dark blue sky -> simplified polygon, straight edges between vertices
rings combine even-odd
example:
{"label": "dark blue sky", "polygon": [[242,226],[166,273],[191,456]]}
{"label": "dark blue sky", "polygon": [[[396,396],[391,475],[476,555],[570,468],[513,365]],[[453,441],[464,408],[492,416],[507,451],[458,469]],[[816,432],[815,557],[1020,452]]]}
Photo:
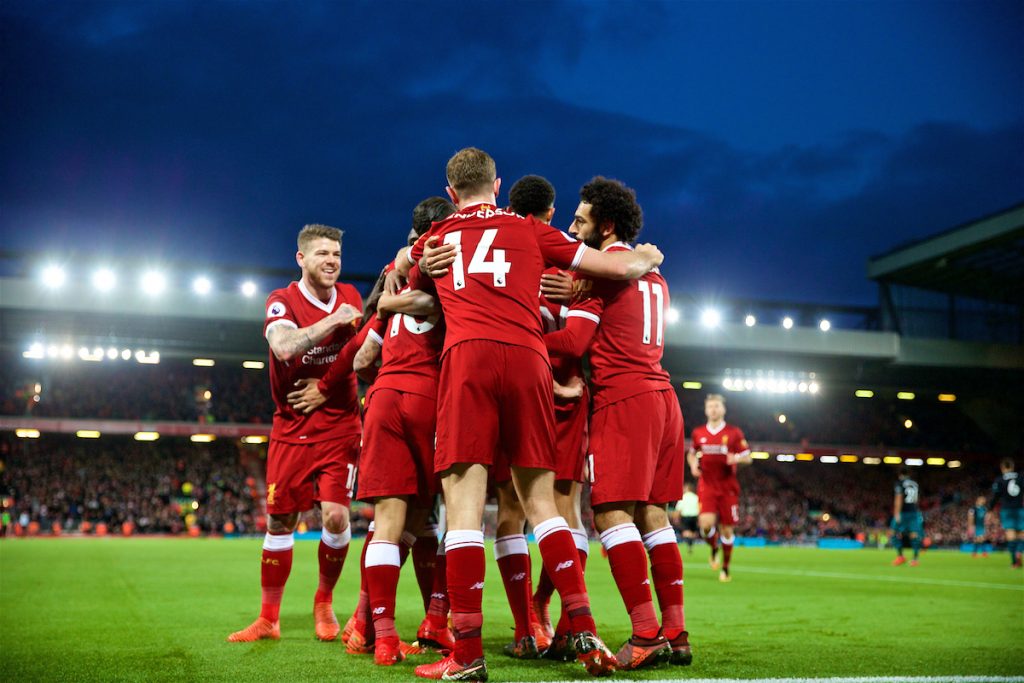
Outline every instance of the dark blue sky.
{"label": "dark blue sky", "polygon": [[9,0],[0,5],[0,223],[6,248],[134,255],[141,263],[190,258],[203,263],[292,265],[295,232],[308,221],[345,227],[345,269],[375,272],[403,240],[415,202],[444,190],[444,162],[456,149],[473,144],[492,152],[507,187],[526,172],[546,175],[559,191],[555,224],[566,228],[581,184],[597,173],[620,178],[636,189],[646,215],[642,240],[658,242],[667,256],[664,269],[676,295],[771,298],[838,303],[873,303],[876,293],[863,274],[866,257],[1024,200],[1024,4],[1017,2],[615,2],[551,3],[529,2],[32,2]]}

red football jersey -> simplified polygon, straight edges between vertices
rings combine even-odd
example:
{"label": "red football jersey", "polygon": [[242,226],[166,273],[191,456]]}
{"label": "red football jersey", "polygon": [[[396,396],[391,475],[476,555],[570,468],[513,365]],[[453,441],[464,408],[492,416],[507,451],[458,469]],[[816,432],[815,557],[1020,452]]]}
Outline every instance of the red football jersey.
{"label": "red football jersey", "polygon": [[546,264],[569,270],[576,269],[587,247],[570,236],[530,217],[526,218],[488,204],[478,204],[464,209],[433,225],[408,252],[409,261],[415,263],[422,257],[425,240],[438,235],[441,243],[461,245],[461,252],[444,277],[436,279],[435,283],[445,316],[447,328],[444,352],[460,342],[474,339],[495,341],[532,348],[547,359],[537,298],[540,277]]}
{"label": "red football jersey", "polygon": [[[377,319],[371,325],[369,336],[382,345],[381,356],[382,364],[370,392],[385,388],[436,398],[438,377],[440,371],[439,360],[445,337],[444,318],[438,313],[425,318],[420,318],[404,314],[395,314],[384,320]],[[410,274],[410,282],[402,291],[414,289],[433,293],[433,288],[428,277],[419,277],[419,268],[415,266]]]}
{"label": "red football jersey", "polygon": [[[544,325],[543,330],[545,334],[551,333],[565,328],[567,317],[570,312],[570,307],[563,304],[551,302],[540,294],[539,299],[541,317]],[[576,377],[583,378],[582,359],[561,355],[550,355],[550,362],[554,380],[563,385],[567,385],[572,378]],[[579,402],[588,403],[589,398],[585,387],[583,396],[577,401],[563,401],[555,400],[555,412],[571,413],[575,411]],[[550,268],[543,272],[548,273],[557,273],[560,269]]]}
{"label": "red football jersey", "polygon": [[[589,297],[572,306],[567,316],[585,318],[599,327],[588,351],[595,410],[607,405],[641,393],[671,389],[670,374],[660,366],[664,348],[664,330],[666,315],[670,303],[667,283],[656,269],[638,280],[618,281],[600,279],[592,281]],[[620,251],[633,249],[628,245],[617,241],[603,251]]]}
{"label": "red football jersey", "polygon": [[[278,360],[271,350],[269,355],[271,390],[276,407],[271,435],[276,440],[292,443],[308,443],[332,439],[362,432],[355,374],[349,370],[350,380],[333,392],[323,405],[308,415],[296,412],[289,406],[286,397],[298,379],[323,377],[345,343],[357,333],[357,327],[349,325],[337,330],[300,357],[288,362]],[[350,284],[338,282],[329,302],[322,302],[300,281],[272,292],[268,297],[264,336],[274,327],[304,328],[316,323],[347,302],[361,311],[362,301],[359,292]]]}
{"label": "red football jersey", "polygon": [[698,454],[701,473],[701,485],[719,492],[739,495],[740,489],[736,474],[737,465],[727,465],[727,454],[732,453],[740,456],[749,453],[749,447],[742,431],[737,427],[724,422],[714,432],[707,424],[694,428],[692,435],[692,447]]}

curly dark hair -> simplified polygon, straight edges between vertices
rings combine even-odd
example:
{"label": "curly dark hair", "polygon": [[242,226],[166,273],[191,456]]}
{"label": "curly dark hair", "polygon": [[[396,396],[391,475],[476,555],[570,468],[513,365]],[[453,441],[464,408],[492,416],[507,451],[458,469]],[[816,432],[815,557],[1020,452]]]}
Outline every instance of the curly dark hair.
{"label": "curly dark hair", "polygon": [[455,212],[455,207],[445,198],[435,196],[423,200],[414,208],[412,216],[412,228],[418,237],[430,229],[432,223],[442,220]]}
{"label": "curly dark hair", "polygon": [[510,205],[514,212],[523,216],[533,215],[538,216],[545,213],[554,206],[555,190],[552,184],[545,178],[535,175],[527,175],[517,181],[512,187],[509,194]]}
{"label": "curly dark hair", "polygon": [[631,243],[635,241],[643,225],[642,211],[636,199],[635,191],[618,180],[597,176],[580,189],[580,199],[591,206],[591,213],[597,226],[601,226],[607,221],[612,222],[616,234],[621,241]]}

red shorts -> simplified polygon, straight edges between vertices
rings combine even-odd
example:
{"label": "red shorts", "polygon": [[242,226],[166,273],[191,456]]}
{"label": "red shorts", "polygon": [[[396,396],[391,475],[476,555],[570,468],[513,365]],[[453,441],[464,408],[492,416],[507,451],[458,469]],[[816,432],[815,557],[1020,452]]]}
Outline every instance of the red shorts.
{"label": "red shorts", "polygon": [[437,489],[434,471],[434,445],[436,418],[436,400],[421,395],[390,389],[379,389],[372,392],[366,404],[363,444],[359,470],[358,497],[362,501],[388,496],[415,496],[417,501],[424,505],[432,504]]}
{"label": "red shorts", "polygon": [[[588,442],[588,411],[589,403],[585,395],[571,412],[555,412],[555,437],[556,447],[554,468],[556,481],[575,481],[581,483],[585,482],[586,450]],[[494,462],[490,471],[491,478],[494,483],[501,484],[511,480],[511,468],[502,456]]]}
{"label": "red shorts", "polygon": [[588,462],[592,486],[590,503],[597,505],[605,503],[635,501],[659,506],[682,498],[685,454],[683,420],[675,392],[668,390],[642,393],[608,405],[596,411],[592,416]]}
{"label": "red shorts", "polygon": [[698,483],[697,493],[699,498],[701,514],[713,513],[717,515],[718,523],[723,525],[734,526],[739,523],[738,508],[738,495],[730,492],[724,492],[719,489],[704,485],[703,478]]}
{"label": "red shorts", "polygon": [[314,501],[337,503],[346,505],[350,503],[357,472],[361,435],[355,435],[306,444],[297,444],[271,440],[267,461],[267,514],[287,514],[312,509]]}
{"label": "red shorts", "polygon": [[511,466],[554,470],[554,421],[551,371],[546,359],[535,351],[525,347],[483,340],[468,340],[453,347],[444,355],[439,381],[435,472],[443,472],[458,463],[476,463],[491,465],[502,458]]}

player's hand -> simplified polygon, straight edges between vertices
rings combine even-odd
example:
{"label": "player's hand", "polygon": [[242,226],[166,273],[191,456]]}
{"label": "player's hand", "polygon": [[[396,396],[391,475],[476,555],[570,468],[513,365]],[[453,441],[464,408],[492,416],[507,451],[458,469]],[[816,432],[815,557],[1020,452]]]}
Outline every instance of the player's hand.
{"label": "player's hand", "polygon": [[702,474],[701,468],[698,466],[694,466],[689,469],[691,469],[691,473],[694,478],[700,478]]}
{"label": "player's hand", "polygon": [[295,381],[296,390],[287,394],[287,400],[294,410],[307,415],[316,409],[326,401],[326,397],[320,391],[318,387],[318,378],[306,378]]}
{"label": "player's hand", "polygon": [[424,245],[424,254],[420,261],[420,269],[431,278],[438,278],[448,274],[450,265],[454,262],[461,246],[457,244],[443,244],[437,247],[439,236],[431,236]]}
{"label": "player's hand", "polygon": [[738,461],[735,453],[726,453],[726,464],[731,466],[736,465]]}
{"label": "player's hand", "polygon": [[396,268],[386,274],[383,289],[385,293],[392,295],[397,294],[405,284],[405,280],[397,270]]}
{"label": "player's hand", "polygon": [[554,303],[558,303],[567,304],[571,301],[573,293],[573,276],[561,270],[554,274],[542,274],[541,279],[541,292],[545,298]]}
{"label": "player's hand", "polygon": [[333,321],[338,327],[343,327],[350,324],[357,325],[362,317],[362,311],[347,303],[344,303],[330,315]]}
{"label": "player's hand", "polygon": [[663,262],[664,258],[663,254],[656,245],[648,243],[637,244],[634,249],[634,253],[646,259],[650,265],[649,269],[652,270]]}
{"label": "player's hand", "polygon": [[581,377],[573,377],[564,385],[560,384],[556,381],[553,382],[554,390],[554,398],[565,401],[575,401],[581,399],[585,385]]}

